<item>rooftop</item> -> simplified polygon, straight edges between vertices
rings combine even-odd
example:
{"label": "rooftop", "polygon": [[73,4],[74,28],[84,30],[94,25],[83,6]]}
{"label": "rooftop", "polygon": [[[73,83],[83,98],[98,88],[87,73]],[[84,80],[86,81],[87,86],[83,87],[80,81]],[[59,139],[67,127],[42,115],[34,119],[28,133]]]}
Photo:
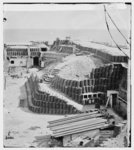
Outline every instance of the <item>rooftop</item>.
{"label": "rooftop", "polygon": [[9,43],[4,43],[8,46],[25,46],[33,44],[30,42],[7,42]]}
{"label": "rooftop", "polygon": [[29,47],[22,45],[11,45],[13,46],[8,46],[8,48],[13,49],[27,49]]}

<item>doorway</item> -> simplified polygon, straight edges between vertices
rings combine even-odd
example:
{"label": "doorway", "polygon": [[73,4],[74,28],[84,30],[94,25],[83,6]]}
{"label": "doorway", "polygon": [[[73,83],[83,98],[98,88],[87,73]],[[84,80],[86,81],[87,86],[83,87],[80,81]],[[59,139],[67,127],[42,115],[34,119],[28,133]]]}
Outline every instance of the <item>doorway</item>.
{"label": "doorway", "polygon": [[39,57],[33,57],[33,65],[35,66],[39,66]]}
{"label": "doorway", "polygon": [[114,108],[117,104],[117,94],[112,94],[112,105]]}

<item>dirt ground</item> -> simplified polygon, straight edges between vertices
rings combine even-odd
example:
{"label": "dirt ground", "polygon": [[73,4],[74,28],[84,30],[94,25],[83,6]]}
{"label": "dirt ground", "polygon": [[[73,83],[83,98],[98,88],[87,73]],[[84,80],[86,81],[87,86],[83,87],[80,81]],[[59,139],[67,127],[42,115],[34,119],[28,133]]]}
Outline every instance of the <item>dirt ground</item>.
{"label": "dirt ground", "polygon": [[93,69],[97,67],[99,67],[103,65],[104,65],[103,61],[99,60],[101,59],[96,58],[91,55],[78,56],[72,55],[70,55],[64,59],[63,62],[56,66],[56,69],[60,69],[59,76],[61,76],[63,78],[70,80],[83,80],[85,79],[85,75],[89,75],[92,70]]}
{"label": "dirt ground", "polygon": [[[31,146],[37,146],[39,141],[35,142],[35,137],[38,136],[42,136],[50,134],[50,132],[48,128],[47,127],[48,124],[47,123],[48,121],[60,118],[64,117],[63,116],[49,115],[45,115],[35,114],[19,107],[19,103],[20,97],[21,96],[23,95],[23,99],[26,98],[26,94],[24,88],[23,90],[23,94],[21,93],[22,91],[22,87],[24,83],[26,80],[26,78],[15,78],[7,77],[6,81],[6,88],[4,91],[3,99],[4,97],[3,104],[3,119],[4,117],[3,124],[3,129],[4,127],[3,136],[4,136],[3,139],[4,139],[3,143],[5,147],[23,147],[23,148]],[[13,139],[6,139],[6,136],[9,135],[13,137]]]}

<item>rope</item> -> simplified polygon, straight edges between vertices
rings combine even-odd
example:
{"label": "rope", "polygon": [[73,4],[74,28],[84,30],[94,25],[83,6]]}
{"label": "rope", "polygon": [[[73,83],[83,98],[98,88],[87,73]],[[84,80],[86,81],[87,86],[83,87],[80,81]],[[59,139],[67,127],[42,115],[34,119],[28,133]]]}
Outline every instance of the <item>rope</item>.
{"label": "rope", "polygon": [[105,18],[105,22],[109,33],[111,38],[119,50],[123,52],[125,55],[126,56],[129,58],[129,56],[123,51],[122,50],[118,45],[115,40],[114,40],[109,28],[108,21],[107,23],[106,10],[105,6],[104,4],[104,8]]}
{"label": "rope", "polygon": [[117,29],[122,36],[125,40],[127,43],[127,44],[131,45],[130,44],[126,38],[117,26],[111,17],[105,7],[105,12],[106,12],[110,19]]}

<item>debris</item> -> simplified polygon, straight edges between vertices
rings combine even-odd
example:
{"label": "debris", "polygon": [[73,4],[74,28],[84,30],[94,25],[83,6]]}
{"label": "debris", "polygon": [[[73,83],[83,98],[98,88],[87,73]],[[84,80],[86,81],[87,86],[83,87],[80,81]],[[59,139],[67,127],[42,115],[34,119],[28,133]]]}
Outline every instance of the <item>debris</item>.
{"label": "debris", "polygon": [[33,130],[40,129],[40,127],[38,126],[33,126],[28,129]]}

